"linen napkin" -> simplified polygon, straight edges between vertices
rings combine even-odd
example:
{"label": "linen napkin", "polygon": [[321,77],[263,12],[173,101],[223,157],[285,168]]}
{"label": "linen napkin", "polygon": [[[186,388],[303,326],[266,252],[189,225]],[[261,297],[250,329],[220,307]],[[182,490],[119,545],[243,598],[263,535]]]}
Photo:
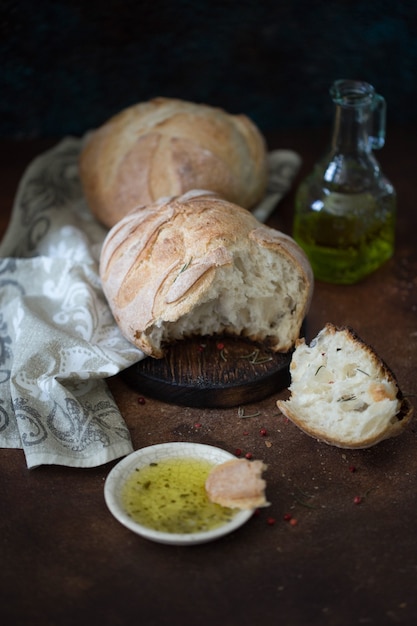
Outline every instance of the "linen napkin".
{"label": "linen napkin", "polygon": [[[107,230],[95,220],[84,199],[78,173],[78,158],[84,139],[67,137],[50,150],[39,156],[29,165],[19,185],[8,229],[0,247],[0,448],[23,448],[28,468],[51,464],[79,467],[97,466],[130,453],[133,449],[127,426],[104,380],[146,357],[123,337],[116,324],[102,292],[98,270],[99,255]],[[258,219],[264,221],[290,186],[300,164],[299,156],[289,150],[270,152],[270,182],[265,199],[259,207]]]}

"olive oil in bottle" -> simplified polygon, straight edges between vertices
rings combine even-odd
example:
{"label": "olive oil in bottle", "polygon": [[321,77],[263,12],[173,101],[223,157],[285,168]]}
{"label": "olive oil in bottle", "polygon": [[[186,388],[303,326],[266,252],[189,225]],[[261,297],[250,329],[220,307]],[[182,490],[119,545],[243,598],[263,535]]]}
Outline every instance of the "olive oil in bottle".
{"label": "olive oil in bottle", "polygon": [[385,139],[385,100],[374,92],[374,88],[367,83],[357,81],[341,80],[334,83],[330,92],[335,105],[335,118],[331,150],[315,167],[313,171],[301,184],[296,194],[293,236],[305,251],[308,256],[316,278],[323,281],[346,284],[355,283],[377,269],[393,255],[395,243],[396,193],[392,185],[383,174],[371,150],[383,146]]}

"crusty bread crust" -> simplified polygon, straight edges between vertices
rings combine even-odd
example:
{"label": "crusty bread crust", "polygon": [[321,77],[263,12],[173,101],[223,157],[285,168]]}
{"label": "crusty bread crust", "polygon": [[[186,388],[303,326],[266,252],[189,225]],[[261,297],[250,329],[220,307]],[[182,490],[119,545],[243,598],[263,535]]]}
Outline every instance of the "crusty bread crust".
{"label": "crusty bread crust", "polygon": [[352,328],[345,326],[339,328],[329,322],[308,346],[303,338],[297,341],[290,366],[292,380],[290,387],[291,396],[287,401],[277,400],[277,405],[281,412],[307,434],[326,443],[343,448],[366,448],[402,433],[408,424],[413,413],[413,406],[402,394],[392,371],[369,344],[365,343]]}
{"label": "crusty bread crust", "polygon": [[179,195],[189,190],[203,188],[216,192],[224,198],[249,209],[262,199],[267,185],[267,157],[265,140],[254,123],[244,115],[232,115],[219,108],[168,98],[157,98],[124,109],[89,135],[80,156],[80,176],[87,201],[93,214],[104,224],[111,227],[133,208],[152,203],[161,197]]}
{"label": "crusty bread crust", "polygon": [[265,497],[266,481],[262,478],[262,474],[268,467],[260,460],[251,461],[244,459],[233,459],[216,466],[211,470],[206,480],[205,487],[209,499],[213,502],[229,508],[250,509],[265,507],[269,505]]}
{"label": "crusty bread crust", "polygon": [[209,192],[195,190],[177,198],[165,198],[154,204],[131,212],[110,230],[103,245],[100,262],[100,274],[104,292],[118,324],[124,335],[146,354],[158,358],[164,356],[164,344],[193,335],[229,334],[246,336],[254,341],[265,342],[272,350],[286,352],[293,347],[310,304],[313,288],[313,274],[306,255],[290,237],[258,222],[250,212]]}

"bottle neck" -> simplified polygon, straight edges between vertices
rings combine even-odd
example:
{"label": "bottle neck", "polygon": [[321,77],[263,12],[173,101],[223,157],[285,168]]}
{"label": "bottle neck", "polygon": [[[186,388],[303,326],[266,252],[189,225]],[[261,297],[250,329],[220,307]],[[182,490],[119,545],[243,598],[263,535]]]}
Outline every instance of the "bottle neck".
{"label": "bottle neck", "polygon": [[333,153],[358,154],[371,153],[371,145],[369,140],[368,127],[370,113],[367,107],[348,107],[336,105],[331,145]]}

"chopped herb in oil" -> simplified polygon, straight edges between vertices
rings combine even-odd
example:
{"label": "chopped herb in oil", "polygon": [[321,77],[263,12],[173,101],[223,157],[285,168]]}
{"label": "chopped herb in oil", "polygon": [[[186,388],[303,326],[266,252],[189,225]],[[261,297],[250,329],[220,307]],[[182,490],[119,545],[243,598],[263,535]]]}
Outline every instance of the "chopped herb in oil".
{"label": "chopped herb in oil", "polygon": [[125,510],[132,519],[143,525],[158,531],[173,533],[192,533],[210,530],[219,526],[230,520],[236,514],[236,510],[226,508],[212,502],[208,499],[205,488],[205,481],[214,464],[206,460],[191,458],[173,458],[161,460],[157,463],[152,463],[132,473],[125,484],[122,493],[122,500]]}

